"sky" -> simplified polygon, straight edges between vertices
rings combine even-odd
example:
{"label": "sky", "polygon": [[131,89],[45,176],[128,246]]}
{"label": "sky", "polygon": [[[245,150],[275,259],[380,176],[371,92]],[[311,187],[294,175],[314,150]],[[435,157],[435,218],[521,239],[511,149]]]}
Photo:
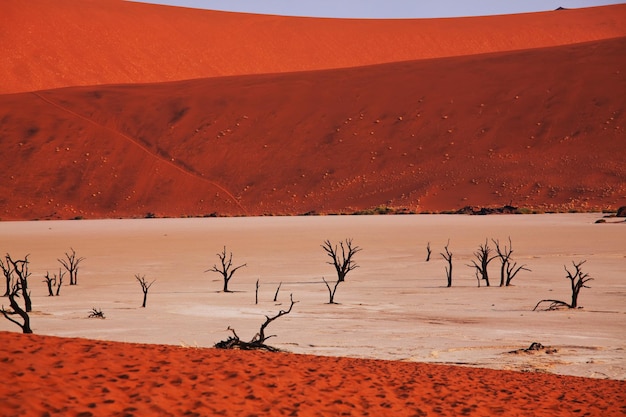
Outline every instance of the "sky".
{"label": "sky", "polygon": [[297,16],[349,18],[428,18],[491,15],[546,11],[553,10],[559,7],[570,8],[592,7],[603,5],[624,3],[623,1],[581,0],[422,0],[141,0],[142,2],[196,8],[240,12]]}

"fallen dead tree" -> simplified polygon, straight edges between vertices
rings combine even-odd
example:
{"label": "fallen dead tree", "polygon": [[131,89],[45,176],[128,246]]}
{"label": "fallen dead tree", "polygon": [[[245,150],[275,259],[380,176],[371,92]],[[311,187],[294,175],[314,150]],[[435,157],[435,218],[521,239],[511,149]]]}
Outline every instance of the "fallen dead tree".
{"label": "fallen dead tree", "polygon": [[537,310],[540,305],[544,303],[550,303],[543,310],[549,311],[552,310],[556,310],[562,307],[572,309],[579,308],[578,303],[578,299],[579,293],[582,288],[590,288],[585,284],[589,281],[593,280],[588,273],[583,273],[581,266],[587,261],[584,260],[577,263],[573,261],[574,271],[569,271],[565,265],[566,277],[570,280],[571,286],[571,304],[560,300],[550,299],[544,299],[539,301],[534,308],[533,311]]}
{"label": "fallen dead tree", "polygon": [[265,330],[269,324],[280,317],[290,313],[295,303],[291,293],[290,298],[291,300],[289,309],[285,310],[280,310],[276,315],[271,317],[266,315],[266,321],[261,326],[258,333],[248,342],[242,341],[237,334],[234,329],[229,326],[226,328],[234,334],[225,340],[218,342],[214,345],[215,348],[224,349],[255,350],[263,350],[273,352],[281,351],[279,349],[265,344],[266,340],[277,335],[266,335]]}

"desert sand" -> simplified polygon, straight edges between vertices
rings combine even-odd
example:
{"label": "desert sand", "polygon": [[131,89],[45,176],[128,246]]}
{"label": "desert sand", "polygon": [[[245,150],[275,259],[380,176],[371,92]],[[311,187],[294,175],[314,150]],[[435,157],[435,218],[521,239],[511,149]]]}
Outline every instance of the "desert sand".
{"label": "desert sand", "polygon": [[406,62],[351,69],[204,79],[161,84],[79,87],[0,96],[1,133],[5,151],[0,156],[5,181],[0,182],[0,220],[144,217],[150,214],[160,217],[326,213],[348,213],[380,207],[418,212],[456,210],[466,206],[515,206],[537,211],[568,211],[615,210],[626,203],[626,166],[621,158],[626,124],[622,91],[626,91],[626,37],[575,45],[477,56]]}
{"label": "desert sand", "polygon": [[582,415],[610,417],[624,415],[624,382],[507,371],[497,371],[428,364],[274,353],[211,350],[161,345],[142,345],[26,335],[0,332],[3,341],[1,357],[4,378],[0,380],[3,395],[0,410],[5,416],[24,415],[112,416],[171,415],[205,416],[210,415],[235,416],[430,416],[494,416],[561,416]]}
{"label": "desert sand", "polygon": [[[63,339],[17,335],[19,328],[5,320],[1,322],[4,367],[27,384],[36,384],[41,393],[36,401],[20,405],[24,392],[4,404],[27,412],[84,409],[98,415],[130,407],[137,415],[166,406],[177,407],[176,415],[188,409],[201,415],[227,409],[226,415],[235,415],[238,410],[261,415],[328,415],[347,410],[354,415],[381,415],[387,406],[405,416],[421,413],[485,415],[515,411],[519,415],[566,415],[578,408],[595,415],[617,415],[624,410],[626,327],[623,278],[626,262],[622,249],[624,223],[594,224],[601,214],[549,214],[539,215],[467,216],[450,215],[344,216],[13,222],[0,222],[0,246],[16,258],[30,253],[34,333]],[[487,238],[505,240],[511,236],[515,260],[532,270],[519,272],[511,287],[498,287],[497,259],[489,266],[493,287],[478,287],[470,264],[473,251]],[[322,279],[337,279],[320,245],[326,239],[336,242],[350,237],[362,249],[355,257],[358,266],[338,288],[335,305],[330,305]],[[292,353],[287,354],[222,352],[207,348],[229,336],[228,325],[243,339],[251,339],[265,319],[288,307],[290,293],[296,302],[291,313],[270,323],[268,344]],[[568,299],[570,292],[563,266],[585,259],[584,269],[595,279],[580,293],[581,310],[531,311],[540,298]],[[46,271],[59,271],[57,259],[72,247],[82,257],[77,286],[63,286],[59,297],[49,297],[42,279]],[[223,293],[220,276],[208,272],[225,244],[236,265],[247,263],[231,278],[232,293]],[[453,287],[445,288],[445,263],[439,254],[449,238],[454,262]],[[57,380],[74,380],[68,402],[55,401]],[[147,308],[141,308],[142,294],[135,273],[155,281],[148,295]],[[527,347],[536,341],[556,352],[510,353]],[[106,319],[87,318],[93,307],[102,310]],[[427,242],[434,248],[431,260],[425,263]],[[20,379],[4,379],[21,392]],[[320,391],[319,399],[302,386],[306,384]],[[428,365],[424,363],[477,367],[472,369]],[[259,280],[259,303],[255,305],[255,282]],[[293,396],[293,403],[273,396]],[[272,300],[281,282],[277,303]]]}
{"label": "desert sand", "polygon": [[158,217],[288,215],[385,210],[420,213],[453,211],[466,207],[500,207],[510,204],[528,211],[551,212],[615,210],[626,203],[626,167],[621,158],[626,126],[623,93],[626,89],[626,5],[477,18],[369,20],[297,18],[206,11],[111,0],[8,1],[2,5],[0,44],[8,46],[0,57],[0,138],[3,147],[0,156],[0,220],[81,219]]}
{"label": "desert sand", "polygon": [[626,5],[621,5],[502,16],[449,19],[396,19],[388,20],[303,18],[231,13],[136,3],[119,0],[59,0],[52,2],[45,0],[4,0],[0,20],[0,45],[4,45],[0,59],[0,72],[3,76],[0,93],[26,92],[71,86],[157,82],[250,74],[276,73],[354,67],[384,63],[565,45],[625,36]]}
{"label": "desert sand", "polygon": [[[22,335],[10,321],[0,319],[0,415],[226,415],[371,416],[474,415],[622,415],[626,414],[624,221],[595,224],[600,212],[626,205],[626,166],[623,161],[626,5],[504,16],[453,19],[369,20],[310,19],[203,11],[110,0],[4,1],[0,15],[0,144],[0,251],[19,257],[30,255],[33,335]],[[527,266],[509,287],[499,288],[497,260],[491,266],[492,287],[478,287],[470,264],[473,252],[490,237],[505,242],[512,237],[515,261]],[[348,237],[363,249],[355,258],[359,265],[339,287],[332,306],[322,280],[335,278],[321,245],[325,238],[337,242]],[[447,212],[466,207],[500,207],[511,204],[528,211],[597,213],[484,216],[435,215],[274,217],[280,215],[386,212]],[[285,353],[222,351],[210,347],[230,336],[230,325],[244,341],[252,338],[266,318],[288,307],[291,293],[296,302],[291,313],[269,324],[269,343]],[[531,311],[539,299],[568,300],[570,293],[564,267],[581,260],[593,279],[580,295],[581,310]],[[58,259],[73,247],[83,257],[77,286],[63,286],[59,297],[48,297],[43,275],[59,273]],[[226,294],[211,268],[225,246],[241,264]],[[445,264],[439,254],[448,240],[454,257],[453,287],[445,288]],[[144,309],[136,273],[154,281]],[[103,311],[105,319],[87,318],[93,308]],[[433,247],[433,260],[425,262],[427,243]],[[545,349],[525,351],[535,341]]]}

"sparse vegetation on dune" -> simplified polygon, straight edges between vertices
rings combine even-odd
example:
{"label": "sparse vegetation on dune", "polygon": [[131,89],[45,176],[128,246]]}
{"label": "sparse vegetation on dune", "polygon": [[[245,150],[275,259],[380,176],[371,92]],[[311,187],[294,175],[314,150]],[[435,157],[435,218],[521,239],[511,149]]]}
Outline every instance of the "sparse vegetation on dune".
{"label": "sparse vegetation on dune", "polygon": [[[138,218],[155,217],[343,214],[467,213],[473,214],[617,210],[626,191],[624,164],[619,164],[625,114],[616,110],[622,106],[623,77],[606,69],[624,66],[624,37],[592,43],[490,55],[407,62],[338,70],[228,78],[199,79],[185,82],[118,87],[108,86],[73,88],[0,97],[4,149],[0,161],[7,171],[22,173],[0,183],[0,214],[3,219]],[[33,129],[31,118],[20,117],[15,109],[35,115],[37,129]],[[590,140],[597,146],[589,153]],[[125,112],[116,111],[122,102]]]}

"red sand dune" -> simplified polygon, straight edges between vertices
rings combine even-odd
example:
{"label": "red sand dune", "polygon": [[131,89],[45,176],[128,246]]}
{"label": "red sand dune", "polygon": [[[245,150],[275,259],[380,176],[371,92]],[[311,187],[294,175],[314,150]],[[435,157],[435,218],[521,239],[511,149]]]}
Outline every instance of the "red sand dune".
{"label": "red sand dune", "polygon": [[581,415],[611,417],[626,413],[626,382],[540,374],[400,362],[258,352],[226,351],[158,345],[142,345],[40,336],[1,332],[0,361],[2,366],[0,414],[4,416],[35,415],[93,416],[168,415],[206,416],[211,415],[246,416],[270,415],[281,416],[426,416],[494,416],[538,416]]}
{"label": "red sand dune", "polygon": [[542,210],[575,210],[614,209],[623,204],[626,193],[626,166],[622,159],[625,140],[626,42],[625,37],[567,46],[322,71],[215,78],[156,84],[78,87],[0,96],[0,137],[4,146],[0,161],[6,178],[0,184],[0,215],[2,219],[133,217],[154,213],[159,216],[287,214],[349,212],[383,206],[420,211],[454,210],[465,206],[502,206],[508,204]]}
{"label": "red sand dune", "polygon": [[464,55],[562,45],[626,36],[626,5],[503,16],[450,19],[370,20],[322,19],[239,14],[151,5],[114,0],[3,0],[0,16],[0,75],[0,93],[20,92],[80,85],[157,82],[219,76],[283,72],[348,67],[429,58]]}

